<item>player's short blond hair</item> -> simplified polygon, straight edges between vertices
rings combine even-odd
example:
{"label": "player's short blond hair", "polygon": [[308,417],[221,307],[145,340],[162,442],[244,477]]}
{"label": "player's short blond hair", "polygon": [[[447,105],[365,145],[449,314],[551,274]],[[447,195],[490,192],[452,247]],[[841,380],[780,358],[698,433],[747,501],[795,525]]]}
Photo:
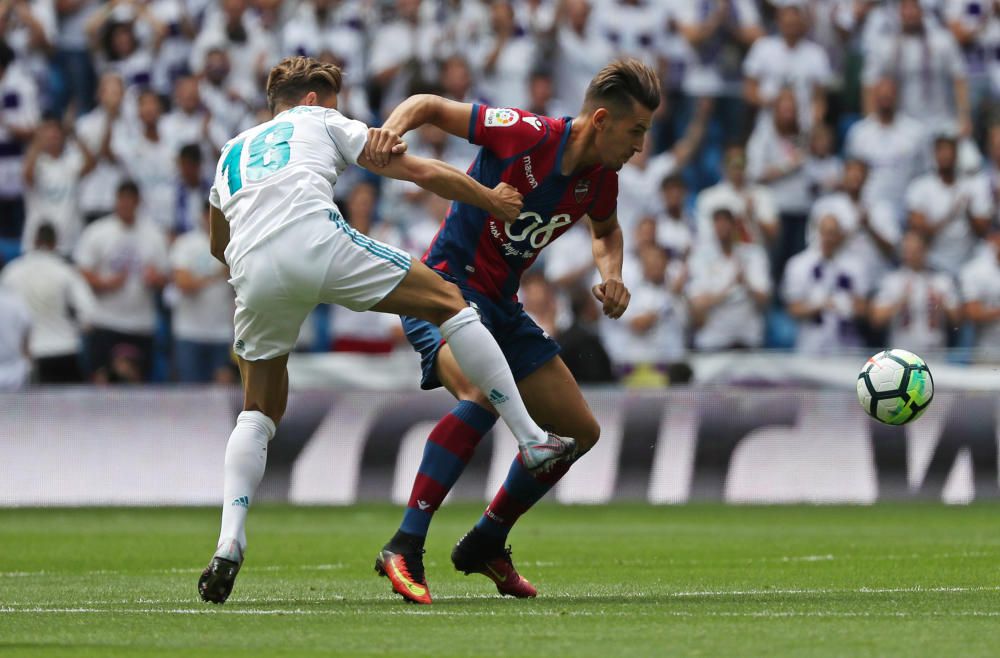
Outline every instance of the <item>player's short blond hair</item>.
{"label": "player's short blond hair", "polygon": [[266,93],[269,107],[273,112],[279,104],[294,105],[305,95],[312,91],[325,98],[331,94],[339,93],[342,82],[342,74],[339,68],[332,64],[324,63],[312,58],[300,56],[286,58],[273,67],[269,74],[266,86]]}
{"label": "player's short blond hair", "polygon": [[613,62],[604,67],[591,81],[585,93],[584,109],[590,111],[602,107],[628,112],[633,106],[633,101],[637,102],[651,111],[655,111],[661,102],[661,88],[657,73],[638,59],[628,58]]}

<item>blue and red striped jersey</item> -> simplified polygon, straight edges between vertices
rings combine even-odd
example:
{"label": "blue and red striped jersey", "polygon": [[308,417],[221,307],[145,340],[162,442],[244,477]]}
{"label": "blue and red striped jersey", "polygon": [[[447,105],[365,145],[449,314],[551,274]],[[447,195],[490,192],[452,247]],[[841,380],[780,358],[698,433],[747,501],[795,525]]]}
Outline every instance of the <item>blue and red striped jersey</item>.
{"label": "blue and red striped jersey", "polygon": [[508,224],[473,206],[454,202],[423,259],[427,265],[494,299],[515,299],[522,273],[535,261],[540,251],[585,215],[598,222],[609,219],[616,210],[618,187],[617,172],[597,165],[565,177],[559,171],[572,123],[569,117],[559,119],[536,115],[517,109],[474,105],[469,128],[468,141],[482,147],[467,173],[485,186],[492,188],[504,181],[519,190],[525,199],[518,221]]}

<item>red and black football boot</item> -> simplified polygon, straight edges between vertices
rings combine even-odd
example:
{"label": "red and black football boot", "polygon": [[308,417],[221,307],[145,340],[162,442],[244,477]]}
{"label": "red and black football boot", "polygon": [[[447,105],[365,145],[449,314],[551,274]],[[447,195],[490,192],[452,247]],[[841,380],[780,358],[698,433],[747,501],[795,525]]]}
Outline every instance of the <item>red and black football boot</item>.
{"label": "red and black football boot", "polygon": [[537,596],[537,589],[518,573],[512,562],[510,546],[504,548],[502,542],[498,544],[486,538],[479,532],[472,530],[457,543],[451,554],[452,563],[457,570],[466,574],[477,573],[484,575],[493,581],[501,595],[519,598],[533,598]]}

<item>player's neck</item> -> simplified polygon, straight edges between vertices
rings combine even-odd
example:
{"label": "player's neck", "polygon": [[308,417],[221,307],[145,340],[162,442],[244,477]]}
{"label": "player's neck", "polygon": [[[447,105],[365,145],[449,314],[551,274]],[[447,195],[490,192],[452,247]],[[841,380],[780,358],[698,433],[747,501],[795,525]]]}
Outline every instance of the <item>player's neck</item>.
{"label": "player's neck", "polygon": [[592,129],[589,123],[577,116],[573,121],[560,164],[560,175],[569,176],[576,172],[600,162],[592,137],[589,133]]}

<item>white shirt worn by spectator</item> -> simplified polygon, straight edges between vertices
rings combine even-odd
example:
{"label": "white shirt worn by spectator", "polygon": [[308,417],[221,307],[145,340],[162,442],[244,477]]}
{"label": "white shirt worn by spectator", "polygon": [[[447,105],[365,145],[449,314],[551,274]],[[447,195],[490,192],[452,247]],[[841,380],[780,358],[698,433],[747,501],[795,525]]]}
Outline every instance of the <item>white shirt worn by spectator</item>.
{"label": "white shirt worn by spectator", "polygon": [[34,243],[38,227],[45,223],[53,224],[57,235],[57,250],[64,255],[70,254],[82,229],[82,218],[79,207],[78,189],[81,172],[85,164],[84,156],[75,143],[67,143],[59,157],[53,157],[47,153],[39,153],[35,161],[33,180],[34,184],[27,189],[25,197],[26,205],[26,218],[22,239],[22,249],[27,252]]}
{"label": "white shirt worn by spectator", "polygon": [[672,293],[670,288],[683,274],[683,265],[675,260],[668,265],[665,284],[655,284],[643,278],[633,290],[628,312],[631,317],[652,313],[657,313],[657,322],[645,332],[635,331],[625,319],[625,338],[622,350],[624,360],[631,364],[668,364],[683,361],[686,354],[685,339],[688,321],[686,304],[682,296]]}
{"label": "white shirt worn by spectator", "polygon": [[556,36],[555,73],[553,77],[556,88],[556,95],[562,106],[575,108],[581,106],[588,86],[593,77],[614,58],[614,50],[606,41],[589,29],[582,35],[565,25],[558,28]]}
{"label": "white shirt worn by spectator", "polygon": [[56,38],[56,46],[62,49],[78,51],[84,51],[88,49],[89,45],[86,29],[86,25],[91,15],[99,6],[98,0],[81,0],[75,10],[67,11],[58,16]]}
{"label": "white shirt worn by spectator", "polygon": [[870,115],[850,128],[847,134],[845,148],[847,156],[867,163],[869,170],[864,193],[867,200],[890,202],[901,218],[905,205],[905,195],[909,183],[929,168],[929,156],[930,150],[927,132],[919,122],[898,113],[890,124],[882,124],[874,115]]}
{"label": "white shirt worn by spectator", "polygon": [[[171,143],[175,156],[185,145],[194,144],[206,148],[217,153],[231,135],[205,109],[189,114],[177,108],[161,118],[159,125],[161,136]],[[205,127],[206,118],[208,120],[207,137]]]}
{"label": "white shirt worn by spectator", "polygon": [[[770,190],[778,211],[782,213],[803,214],[807,213],[812,202],[811,182],[804,165],[805,146],[802,139],[790,138],[779,134],[775,128],[772,121],[763,124],[758,123],[751,136],[747,146],[747,176]],[[788,174],[767,183],[760,182],[769,167],[778,167],[789,170]]]}
{"label": "white shirt worn by spectator", "polygon": [[934,268],[955,275],[972,256],[976,246],[977,239],[968,219],[969,214],[976,217],[992,217],[994,207],[989,180],[985,175],[958,178],[952,185],[946,185],[935,172],[916,179],[909,187],[906,196],[907,211],[922,213],[933,227],[941,227],[932,240],[928,254],[928,261]]}
{"label": "white shirt worn by spectator", "polygon": [[698,196],[695,211],[695,238],[699,245],[716,248],[716,241],[713,223],[713,213],[720,208],[729,209],[740,222],[742,217],[748,221],[748,198],[752,206],[755,222],[751,222],[748,228],[748,237],[758,244],[763,244],[764,237],[756,223],[775,227],[779,220],[777,206],[773,195],[769,189],[762,185],[748,184],[738,190],[729,180],[724,180],[719,183],[702,191]]}
{"label": "white shirt worn by spectator", "polygon": [[813,305],[826,307],[817,317],[799,321],[795,349],[801,353],[814,354],[834,352],[841,348],[859,347],[861,343],[854,319],[854,297],[868,295],[870,285],[867,277],[865,264],[853,255],[844,245],[831,259],[825,259],[818,248],[810,247],[791,258],[786,267],[782,288],[782,293],[785,303],[807,302]]}
{"label": "white shirt worn by spectator", "polygon": [[[164,25],[167,34],[161,43],[154,59],[152,85],[161,95],[170,95],[173,83],[188,70],[188,59],[193,43],[183,32],[182,22],[189,14],[186,0],[154,0],[148,4],[151,14]],[[148,29],[148,24],[144,22],[137,26],[144,39],[146,37],[144,30]]]}
{"label": "white shirt worn by spectator", "polygon": [[[33,43],[33,33],[29,26],[20,20],[16,12],[11,11],[8,16],[7,25],[2,37],[16,54],[16,60],[22,63],[25,67],[40,84],[45,83],[48,67],[47,54]],[[38,23],[45,38],[52,44],[56,35],[57,19],[54,0],[32,0],[28,5],[32,16]]]}
{"label": "white shirt worn by spectator", "polygon": [[124,272],[129,274],[122,288],[99,295],[91,316],[92,323],[96,327],[131,334],[152,334],[156,323],[155,296],[143,280],[144,268],[150,267],[165,275],[168,266],[167,245],[162,231],[148,219],[138,218],[130,228],[114,214],[96,221],[84,230],[75,251],[74,261],[82,268],[95,271],[100,275],[109,276]]}
{"label": "white shirt worn by spectator", "polygon": [[694,220],[685,213],[675,217],[665,210],[656,216],[656,241],[659,246],[667,250],[672,259],[685,260],[694,244],[694,238],[692,228]]}
{"label": "white shirt worn by spectator", "polygon": [[171,248],[169,257],[172,270],[185,270],[198,277],[218,277],[195,293],[185,293],[178,290],[173,308],[172,327],[175,338],[182,340],[206,343],[231,343],[233,336],[233,320],[235,311],[234,290],[223,275],[225,267],[211,255],[209,238],[202,230],[191,230],[177,238]]}
{"label": "white shirt worn by spectator", "polygon": [[[960,277],[961,294],[965,302],[980,302],[989,309],[1000,308],[1000,265],[996,252],[991,249],[980,257],[975,259],[962,269]],[[977,325],[975,343],[979,360],[987,360],[994,363],[1000,362],[1000,318],[989,323]]]}
{"label": "white shirt worn by spectator", "polygon": [[[415,25],[401,20],[381,25],[376,29],[371,39],[368,61],[370,75],[377,75],[398,66],[401,68],[386,87],[381,109],[385,110],[394,107],[405,97],[407,88],[418,70],[414,68],[407,70],[408,63],[412,63],[426,74],[431,74],[431,64],[437,54],[435,49],[439,46],[438,29],[434,24],[422,21]],[[503,98],[500,103],[507,105],[515,104]],[[427,79],[433,79],[433,75],[429,75]]]}
{"label": "white shirt worn by spectator", "polygon": [[140,188],[143,212],[165,231],[172,227],[174,218],[177,171],[175,146],[163,131],[162,120],[158,129],[158,141],[149,140],[142,130],[137,128],[115,134],[112,149],[121,165]]}
{"label": "white shirt worn by spectator", "polygon": [[263,98],[262,86],[257,82],[258,69],[262,67],[267,71],[267,67],[275,63],[279,50],[275,39],[261,27],[258,20],[250,16],[250,12],[243,13],[242,24],[247,36],[242,43],[230,40],[225,30],[225,20],[220,11],[208,15],[191,49],[189,60],[190,69],[197,74],[203,71],[206,57],[209,51],[215,48],[224,49],[228,54],[231,67],[228,82],[247,101]]}
{"label": "white shirt worn by spectator", "polygon": [[763,344],[764,330],[764,316],[747,289],[748,285],[755,290],[769,293],[771,289],[768,258],[763,248],[755,244],[736,244],[729,256],[724,255],[716,243],[712,248],[699,244],[690,260],[691,278],[687,293],[689,299],[705,294],[718,294],[730,287],[735,281],[739,272],[743,272],[745,284],[733,286],[725,299],[709,311],[702,326],[694,331],[694,346],[701,350],[725,349],[733,346],[758,347]]}
{"label": "white shirt worn by spectator", "polygon": [[320,23],[314,2],[306,1],[298,5],[291,17],[286,21],[281,31],[282,55],[287,56],[302,55],[316,57],[326,49],[342,60],[345,83],[356,84],[364,82],[365,70],[365,27],[363,14],[357,3],[343,2],[328,8],[325,18]]}
{"label": "white shirt worn by spectator", "polygon": [[994,90],[1000,89],[997,84],[1000,80],[1000,58],[997,54],[997,49],[1000,45],[1000,12],[993,2],[981,0],[946,0],[944,7],[944,15],[947,22],[958,22],[967,30],[974,31],[975,35],[971,44],[962,49],[965,60],[967,74],[971,80],[979,80],[988,79],[992,84]]}
{"label": "white shirt worn by spectator", "polygon": [[628,4],[614,0],[608,0],[595,5],[591,19],[594,32],[601,36],[617,57],[634,57],[655,68],[658,63],[656,58],[663,46],[662,41],[667,30],[669,15],[667,5],[661,1],[649,1],[636,4]]}
{"label": "white shirt worn by spectator", "polygon": [[946,29],[931,26],[930,23],[922,35],[897,35],[879,42],[866,60],[862,77],[864,84],[871,85],[884,76],[895,77],[899,82],[899,107],[902,112],[931,128],[956,121],[957,111],[954,95],[954,80],[965,79],[965,63],[954,37]]}
{"label": "white shirt worn by spectator", "polygon": [[674,173],[677,165],[676,158],[668,151],[650,157],[643,166],[632,162],[626,163],[619,172],[618,218],[625,235],[633,235],[636,226],[643,217],[655,215],[662,209],[662,202],[658,191],[664,178]]}
{"label": "white shirt worn by spectator", "polygon": [[528,85],[531,69],[535,62],[537,50],[534,40],[527,36],[518,36],[509,38],[496,59],[493,72],[486,72],[484,67],[487,59],[495,47],[495,37],[491,36],[486,38],[474,52],[471,58],[474,67],[477,71],[477,79],[478,89],[490,104],[520,108],[528,103]]}
{"label": "white shirt worn by spectator", "polygon": [[[611,319],[601,314],[597,327],[600,340],[606,351],[609,358],[616,368],[620,368],[628,363],[625,347],[628,340],[628,326],[619,319]],[[635,289],[643,278],[641,268],[636,254],[626,248],[623,256],[622,279],[625,284],[630,290]],[[595,269],[589,284],[596,285],[603,281],[599,271]],[[553,244],[558,244],[558,240]]]}
{"label": "white shirt worn by spectator", "polygon": [[37,86],[30,74],[21,68],[16,61],[7,67],[0,79],[0,198],[7,199],[18,197],[23,193],[23,154],[27,146],[15,138],[8,126],[23,130],[29,130],[36,126],[40,117]]}
{"label": "white shirt worn by spectator", "polygon": [[7,392],[19,390],[28,382],[31,370],[31,363],[24,353],[25,339],[30,340],[31,322],[30,310],[24,301],[13,291],[0,287],[0,392]]}
{"label": "white shirt worn by spectator", "polygon": [[886,274],[882,279],[873,303],[877,306],[892,306],[905,301],[905,305],[892,319],[889,330],[889,344],[919,353],[928,349],[940,349],[946,347],[947,327],[946,309],[955,309],[960,302],[953,278],[943,273],[927,270],[917,271],[904,267]]}
{"label": "white shirt worn by spectator", "polygon": [[[86,321],[95,305],[96,301],[90,287],[77,270],[53,252],[44,250],[34,250],[26,253],[9,264],[0,272],[0,286],[16,291],[31,309],[33,327],[30,338],[30,351],[34,358],[56,357],[75,354],[80,351],[80,321]],[[70,315],[71,307],[78,321]]]}
{"label": "white shirt worn by spectator", "polygon": [[[122,172],[119,164],[101,156],[100,149],[107,127],[107,113],[99,106],[78,119],[76,125],[76,131],[79,138],[98,161],[94,169],[80,181],[79,192],[79,201],[80,211],[85,214],[108,212],[114,207],[116,189],[122,179]],[[111,124],[112,144],[116,134],[123,133],[128,130],[126,122],[120,116]]]}
{"label": "white shirt worn by spectator", "polygon": [[[818,44],[806,39],[801,39],[792,47],[780,36],[769,36],[757,40],[749,51],[743,64],[744,76],[757,80],[760,96],[767,101],[773,101],[782,89],[788,87],[794,91],[797,103],[799,124],[803,131],[808,131],[812,124],[812,100],[817,87],[828,87],[832,81],[832,73],[826,52]],[[770,110],[762,110],[758,112],[757,125],[774,122]]]}
{"label": "white shirt worn by spectator", "polygon": [[[720,96],[738,97],[742,95],[743,74],[742,69],[743,55],[740,47],[723,34],[717,33],[697,46],[691,46],[682,89],[686,94],[697,97]],[[679,25],[692,26],[703,24],[716,9],[720,0],[680,0],[674,4],[674,19]],[[761,21],[756,2],[752,0],[731,0],[734,26],[743,29],[759,26]]]}
{"label": "white shirt worn by spectator", "polygon": [[862,202],[856,203],[846,192],[838,192],[819,198],[810,212],[806,236],[807,244],[816,245],[818,240],[817,229],[819,220],[826,215],[832,215],[836,217],[841,228],[848,235],[846,249],[865,264],[868,281],[875,281],[892,267],[892,262],[879,249],[873,237],[861,226],[860,215],[862,210],[866,211],[870,227],[881,237],[891,245],[898,246],[901,236],[901,228],[894,208],[889,203],[868,201],[862,192]]}

